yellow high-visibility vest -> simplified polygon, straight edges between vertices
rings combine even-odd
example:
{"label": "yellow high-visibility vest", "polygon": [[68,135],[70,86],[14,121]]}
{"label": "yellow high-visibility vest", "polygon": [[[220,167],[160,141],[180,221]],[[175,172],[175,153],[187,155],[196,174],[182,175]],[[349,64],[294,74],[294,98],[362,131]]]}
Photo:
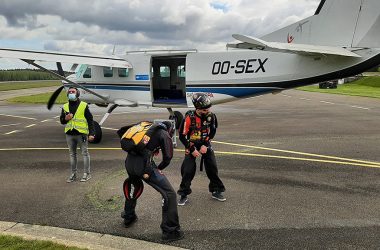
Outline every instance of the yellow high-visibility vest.
{"label": "yellow high-visibility vest", "polygon": [[[88,135],[89,133],[88,124],[84,114],[85,114],[85,110],[87,106],[86,102],[81,101],[73,118],[69,121],[68,122],[65,127],[65,133],[69,131],[70,130],[76,129],[80,133]],[[69,103],[65,103],[67,104],[64,104],[63,108],[66,113],[69,113]]]}

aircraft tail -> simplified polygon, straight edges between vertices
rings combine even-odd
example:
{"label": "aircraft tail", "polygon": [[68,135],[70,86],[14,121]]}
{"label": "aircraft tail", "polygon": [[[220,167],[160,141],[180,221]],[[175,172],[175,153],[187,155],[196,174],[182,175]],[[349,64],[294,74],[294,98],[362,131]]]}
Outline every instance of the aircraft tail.
{"label": "aircraft tail", "polygon": [[331,46],[360,48],[380,48],[380,0],[321,0],[321,1],[314,15],[262,37],[261,39],[271,42],[281,42],[305,44]]}

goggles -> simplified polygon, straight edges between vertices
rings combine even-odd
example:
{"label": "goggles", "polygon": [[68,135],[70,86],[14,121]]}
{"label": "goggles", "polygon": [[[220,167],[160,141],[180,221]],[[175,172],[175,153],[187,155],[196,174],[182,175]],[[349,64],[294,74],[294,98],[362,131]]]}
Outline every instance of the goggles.
{"label": "goggles", "polygon": [[204,112],[208,112],[209,110],[209,108],[205,108],[207,109],[197,109]]}

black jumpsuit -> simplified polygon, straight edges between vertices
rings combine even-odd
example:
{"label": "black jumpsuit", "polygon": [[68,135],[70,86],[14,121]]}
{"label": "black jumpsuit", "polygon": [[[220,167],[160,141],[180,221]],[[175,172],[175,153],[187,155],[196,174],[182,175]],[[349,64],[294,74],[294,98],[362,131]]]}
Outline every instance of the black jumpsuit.
{"label": "black jumpsuit", "polygon": [[[210,140],[215,136],[217,125],[217,120],[215,114],[209,114],[214,118],[209,122],[207,122],[207,118],[198,116],[194,110],[193,114],[196,124],[192,124],[190,116],[186,116],[181,124],[179,131],[179,138],[189,152],[190,153],[186,154],[181,167],[181,172],[182,180],[179,189],[177,193],[182,196],[186,196],[192,193],[190,186],[196,172],[196,158],[191,153],[196,149],[199,151],[202,145],[206,146],[208,148],[206,153],[202,155],[204,162],[206,173],[210,181],[209,186],[209,192],[225,192],[225,187],[218,175],[218,171],[214,152],[210,143]],[[191,141],[190,135],[194,133],[201,134],[201,138],[196,141]],[[190,142],[194,143],[194,145],[190,147]],[[191,126],[195,125],[195,127]]]}
{"label": "black jumpsuit", "polygon": [[[180,230],[177,208],[176,197],[176,193],[168,180],[161,170],[168,166],[173,156],[173,145],[171,137],[165,129],[158,129],[152,136],[146,147],[147,150],[151,152],[159,148],[162,150],[162,162],[156,167],[154,163],[150,161],[150,157],[146,154],[128,153],[127,157],[125,161],[125,165],[129,178],[132,183],[136,180],[144,180],[149,185],[159,192],[160,192],[163,198],[162,215],[162,219],[161,228],[164,233],[169,233]],[[135,212],[136,202],[135,198],[130,200],[126,199],[124,208],[125,216],[124,218],[127,220],[136,216]],[[151,176],[147,180],[142,177],[144,173],[148,173]],[[124,139],[122,139],[120,144],[123,144]]]}

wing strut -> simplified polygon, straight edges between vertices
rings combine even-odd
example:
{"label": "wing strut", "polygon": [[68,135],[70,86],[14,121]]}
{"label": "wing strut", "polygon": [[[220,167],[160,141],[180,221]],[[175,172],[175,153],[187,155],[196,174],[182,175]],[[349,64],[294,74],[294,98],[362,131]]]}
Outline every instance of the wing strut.
{"label": "wing strut", "polygon": [[[109,102],[108,98],[97,93],[79,84],[67,79],[67,78],[55,72],[45,68],[35,63],[33,60],[21,59],[21,60],[38,68],[45,71],[50,73],[54,75],[60,79],[65,81],[71,84],[88,92],[100,98],[106,102],[108,103]],[[48,108],[49,109],[52,107]]]}

